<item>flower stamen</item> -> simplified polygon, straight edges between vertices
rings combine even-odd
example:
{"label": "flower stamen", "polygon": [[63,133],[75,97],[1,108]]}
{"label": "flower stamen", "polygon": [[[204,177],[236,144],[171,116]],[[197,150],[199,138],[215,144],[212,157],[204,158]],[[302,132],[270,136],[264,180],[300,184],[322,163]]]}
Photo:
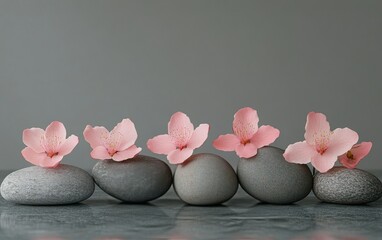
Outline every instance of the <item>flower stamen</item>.
{"label": "flower stamen", "polygon": [[330,141],[330,140],[332,133],[331,131],[322,131],[318,133],[316,131],[313,136],[315,140],[315,143],[316,149],[319,154],[323,155],[328,148]]}
{"label": "flower stamen", "polygon": [[186,146],[192,135],[192,129],[191,131],[188,127],[184,126],[185,127],[180,127],[169,131],[169,135],[170,135],[177,148],[180,149],[186,148]]}
{"label": "flower stamen", "polygon": [[354,157],[354,156],[350,150],[346,153],[346,155],[348,159],[352,159],[353,161]]}

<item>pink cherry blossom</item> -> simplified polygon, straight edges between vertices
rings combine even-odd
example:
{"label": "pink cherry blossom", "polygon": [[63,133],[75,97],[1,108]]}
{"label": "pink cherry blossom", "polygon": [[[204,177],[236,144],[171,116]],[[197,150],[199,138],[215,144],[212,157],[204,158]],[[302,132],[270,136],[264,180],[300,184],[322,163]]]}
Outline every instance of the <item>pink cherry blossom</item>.
{"label": "pink cherry blossom", "polygon": [[344,154],[339,157],[339,159],[340,163],[346,167],[351,169],[355,168],[360,161],[366,156],[368,155],[372,147],[372,142],[362,142],[362,143],[354,145],[351,149]]}
{"label": "pink cherry blossom", "polygon": [[167,158],[171,164],[181,164],[193,154],[193,150],[200,147],[204,143],[208,136],[209,128],[209,124],[201,124],[195,129],[188,116],[181,112],[177,112],[172,115],[170,120],[168,124],[168,134],[159,135],[147,141],[147,146],[149,150],[155,153],[167,155]]}
{"label": "pink cherry blossom", "polygon": [[342,155],[352,147],[358,140],[358,134],[354,131],[348,128],[338,128],[333,131],[330,130],[330,126],[324,114],[320,113],[310,112],[307,116],[307,120],[305,128],[305,141],[295,143],[288,146],[284,153],[284,157],[288,162],[302,164],[306,164],[310,162],[318,171],[322,173],[326,172],[332,168],[337,160],[338,156]]}
{"label": "pink cherry blossom", "polygon": [[94,127],[87,125],[83,133],[85,140],[89,143],[93,150],[90,154],[92,158],[101,160],[110,159],[117,161],[123,161],[132,158],[138,154],[142,149],[137,147],[135,144],[138,136],[135,127],[134,123],[129,119],[124,119],[114,127],[112,131],[109,132],[106,128],[102,126],[98,126]]}
{"label": "pink cherry blossom", "polygon": [[23,132],[23,141],[26,146],[28,146],[21,151],[23,157],[29,162],[35,165],[42,167],[51,168],[56,167],[63,158],[63,157],[71,152],[79,142],[78,137],[72,134],[69,138],[66,138],[66,129],[64,125],[60,122],[54,121],[44,130],[40,128],[35,128],[25,129]]}
{"label": "pink cherry blossom", "polygon": [[272,143],[278,138],[280,134],[279,130],[273,127],[268,125],[264,125],[259,128],[258,125],[259,120],[258,116],[257,111],[251,108],[247,107],[239,110],[235,113],[233,123],[233,134],[229,134],[221,135],[216,139],[214,140],[213,145],[216,149],[224,151],[235,151],[238,156],[242,158],[250,158],[256,155],[258,149],[268,145]]}

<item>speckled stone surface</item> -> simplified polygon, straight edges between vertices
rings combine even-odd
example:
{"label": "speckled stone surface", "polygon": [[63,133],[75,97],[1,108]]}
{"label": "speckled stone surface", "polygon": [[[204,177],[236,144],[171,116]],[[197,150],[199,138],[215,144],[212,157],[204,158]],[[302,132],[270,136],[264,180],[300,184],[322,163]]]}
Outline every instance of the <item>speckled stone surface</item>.
{"label": "speckled stone surface", "polygon": [[237,168],[237,173],[241,187],[249,194],[255,198],[263,202],[277,204],[288,204],[296,202],[306,197],[311,191],[313,182],[312,178],[312,174],[309,168],[305,165],[288,163],[282,155],[284,151],[278,148],[269,146],[259,149],[257,155],[249,159],[240,159]]}
{"label": "speckled stone surface", "polygon": [[93,194],[95,186],[94,185],[93,178],[85,171],[77,167],[61,164],[55,168],[43,168],[36,166],[29,167],[15,171],[8,175],[1,184],[1,196],[8,201],[15,203],[29,205],[60,205],[77,203],[87,199]]}
{"label": "speckled stone surface", "polygon": [[233,197],[238,188],[238,182],[236,174],[234,170],[226,160],[217,155],[204,153],[192,155],[184,164],[177,166],[174,176],[174,187],[175,191],[179,197],[181,199],[185,202],[192,205],[214,205],[222,203]]}
{"label": "speckled stone surface", "polygon": [[313,191],[317,198],[324,202],[342,204],[363,204],[375,201],[382,197],[382,183],[377,177],[368,172],[358,169],[348,169],[344,167],[335,167],[326,173],[316,173],[314,179],[314,184]]}
{"label": "speckled stone surface", "polygon": [[166,193],[172,184],[172,174],[171,170],[166,163],[158,159],[152,157],[141,155],[139,155],[125,161],[119,162],[108,160],[99,161],[93,168],[92,173],[95,181],[100,188],[112,196],[124,202],[139,203],[150,201],[159,197]]}

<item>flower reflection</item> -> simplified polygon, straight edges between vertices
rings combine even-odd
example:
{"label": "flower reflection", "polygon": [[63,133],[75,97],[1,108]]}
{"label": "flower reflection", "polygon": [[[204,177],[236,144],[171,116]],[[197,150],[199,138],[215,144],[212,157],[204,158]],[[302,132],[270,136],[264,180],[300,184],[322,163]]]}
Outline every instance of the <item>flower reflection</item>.
{"label": "flower reflection", "polygon": [[342,235],[339,233],[335,234],[331,234],[326,232],[317,232],[310,235],[304,236],[300,236],[294,239],[295,240],[366,240],[366,238],[361,236]]}
{"label": "flower reflection", "polygon": [[39,237],[33,238],[33,240],[66,240],[66,239],[61,237],[55,236],[43,236]]}

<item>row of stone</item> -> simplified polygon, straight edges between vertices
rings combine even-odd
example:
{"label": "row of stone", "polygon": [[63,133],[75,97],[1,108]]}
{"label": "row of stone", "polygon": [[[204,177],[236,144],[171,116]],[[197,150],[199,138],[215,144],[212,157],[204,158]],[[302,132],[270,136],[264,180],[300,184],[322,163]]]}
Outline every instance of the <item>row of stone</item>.
{"label": "row of stone", "polygon": [[262,202],[277,204],[290,204],[303,199],[313,190],[315,194],[321,201],[344,204],[363,204],[378,200],[382,195],[382,183],[377,177],[365,171],[340,167],[335,167],[327,173],[313,175],[307,165],[294,164],[286,162],[282,156],[283,150],[273,147],[264,147],[258,151],[257,155],[250,159],[240,159],[238,165],[236,173],[229,163],[219,156],[212,154],[197,154],[190,157],[187,161],[176,168],[174,176],[166,163],[153,157],[139,155],[127,161],[117,162],[111,160],[99,161],[92,170],[93,177],[83,170],[69,165],[60,165],[56,168],[29,167],[14,172],[7,176],[1,185],[1,195],[7,200],[14,203],[33,205],[55,205],[76,203],[86,200],[94,193],[94,182],[106,193],[124,202],[135,203],[147,202],[159,198],[168,191],[172,184],[176,193],[180,199],[189,204],[196,205],[214,205],[223,203],[235,195],[239,184],[249,195]]}

